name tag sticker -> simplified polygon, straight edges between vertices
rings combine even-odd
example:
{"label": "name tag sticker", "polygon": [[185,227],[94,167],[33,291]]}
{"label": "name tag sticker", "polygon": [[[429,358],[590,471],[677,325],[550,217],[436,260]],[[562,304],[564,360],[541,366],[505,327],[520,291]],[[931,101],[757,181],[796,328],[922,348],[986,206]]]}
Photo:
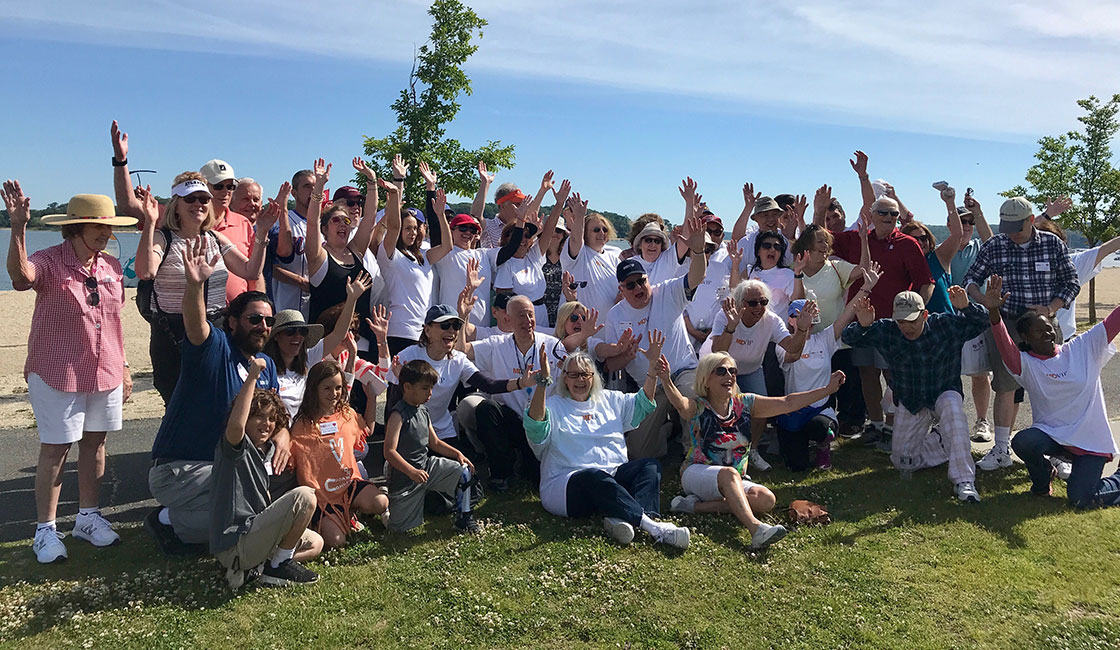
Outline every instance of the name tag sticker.
{"label": "name tag sticker", "polygon": [[1043,262],[1035,262],[1035,268],[1036,272],[1050,272],[1050,264],[1047,260]]}
{"label": "name tag sticker", "polygon": [[332,435],[337,433],[339,431],[337,422],[328,422],[324,423],[320,423],[319,426],[321,435]]}

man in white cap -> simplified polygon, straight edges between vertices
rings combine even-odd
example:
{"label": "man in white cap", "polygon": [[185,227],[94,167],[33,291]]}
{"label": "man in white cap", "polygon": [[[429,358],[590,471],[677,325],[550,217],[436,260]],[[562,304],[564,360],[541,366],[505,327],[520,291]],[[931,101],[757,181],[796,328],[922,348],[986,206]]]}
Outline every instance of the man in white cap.
{"label": "man in white cap", "polygon": [[[951,304],[960,312],[953,314],[930,314],[921,295],[912,291],[900,291],[893,300],[892,318],[876,320],[876,312],[871,300],[865,295],[857,300],[857,322],[849,324],[842,333],[842,341],[854,348],[872,348],[887,359],[896,407],[891,459],[904,478],[909,478],[914,470],[939,465],[948,460],[948,474],[959,500],[978,503],[979,497],[974,485],[975,469],[971,453],[968,422],[964,411],[960,364],[962,343],[989,329],[988,312],[981,304],[970,303],[964,289],[956,285],[949,288]],[[934,415],[937,419],[937,427],[931,431]]]}
{"label": "man in white cap", "polygon": [[[985,242],[965,277],[965,285],[974,300],[979,300],[982,293],[980,288],[991,275],[999,274],[1010,296],[1000,310],[1005,321],[1012,324],[1027,311],[1035,311],[1049,319],[1057,332],[1061,330],[1055,318],[1057,311],[1073,302],[1080,289],[1077,273],[1066,247],[1058,236],[1034,228],[1034,208],[1025,197],[1014,197],[1001,204],[998,233]],[[1021,388],[1004,366],[989,330],[987,339],[993,376],[992,385],[994,392],[995,445],[976,465],[985,471],[1011,466],[1010,447],[1011,431],[1017,414],[1016,391]],[[1014,342],[1020,342],[1016,327],[1009,326],[1008,330]]]}
{"label": "man in white cap", "polygon": [[[230,206],[234,191],[238,184],[237,178],[232,167],[223,160],[213,159],[203,165],[200,172],[207,182],[212,198],[216,220],[213,231],[225,235],[235,247],[243,253],[247,258],[251,257],[251,248],[254,236],[253,223],[245,216],[232,210]],[[257,290],[263,281],[260,277],[250,282],[231,273],[227,279],[226,288],[227,303],[249,289]]]}

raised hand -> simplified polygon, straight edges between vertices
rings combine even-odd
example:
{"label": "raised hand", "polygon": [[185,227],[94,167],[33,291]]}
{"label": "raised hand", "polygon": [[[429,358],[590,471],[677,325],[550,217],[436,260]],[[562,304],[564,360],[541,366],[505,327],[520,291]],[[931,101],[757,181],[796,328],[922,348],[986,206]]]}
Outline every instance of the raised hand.
{"label": "raised hand", "polygon": [[589,310],[587,318],[582,331],[585,333],[589,332],[589,337],[597,333],[604,328],[604,325],[598,323],[600,312],[596,309],[593,308]]}
{"label": "raised hand", "polygon": [[1073,203],[1069,196],[1062,196],[1053,201],[1047,201],[1045,205],[1044,213],[1051,219],[1055,218],[1071,208]]}
{"label": "raised hand", "polygon": [[562,281],[561,285],[563,296],[567,302],[574,302],[578,300],[577,291],[577,286],[573,275],[568,271],[562,271]]}
{"label": "raised hand", "polygon": [[729,258],[732,263],[732,268],[737,269],[741,268],[743,256],[743,252],[739,247],[737,241],[732,241],[728,240],[726,244]]}
{"label": "raised hand", "polygon": [[731,329],[738,326],[742,316],[740,308],[732,297],[728,297],[722,301],[721,306],[726,317],[727,321],[727,325],[724,329]]}
{"label": "raised hand", "polygon": [[980,203],[976,200],[972,194],[966,193],[964,200],[964,207],[976,216],[982,213],[982,209]]}
{"label": "raised hand", "polygon": [[477,297],[474,294],[475,290],[469,283],[459,294],[457,298],[456,308],[460,318],[465,322],[468,318],[473,308],[477,301]]}
{"label": "raised hand", "polygon": [[352,165],[355,170],[369,181],[376,181],[376,174],[361,157],[354,157],[352,161]]}
{"label": "raised hand", "polygon": [[705,244],[704,238],[706,233],[702,220],[699,216],[694,214],[694,215],[685,220],[684,231],[688,240],[691,251],[695,254],[702,254],[704,250]]}
{"label": "raised hand", "polygon": [[480,263],[478,258],[473,257],[468,260],[466,278],[466,286],[472,293],[481,286],[485,278],[480,276]]}
{"label": "raised hand", "polygon": [[753,184],[747,181],[743,186],[743,192],[745,209],[748,213],[753,212],[754,206],[761,197],[761,192],[755,193]]}
{"label": "raised hand", "polygon": [[846,377],[843,371],[837,370],[831,374],[829,383],[828,385],[829,393],[835,393],[846,380]]}
{"label": "raised hand", "polygon": [[686,177],[682,182],[678,190],[682,197],[686,203],[686,207],[690,207],[694,206],[697,187],[697,183],[690,177]]}
{"label": "raised hand", "polygon": [[394,376],[399,377],[400,372],[403,364],[399,358],[399,355],[393,355],[390,366],[390,371]]}
{"label": "raised hand", "polygon": [[799,195],[793,205],[793,212],[799,225],[804,223],[804,217],[808,207],[807,197],[804,195]]}
{"label": "raised hand", "polygon": [[[286,207],[281,207],[280,203],[271,200],[257,218],[256,227],[258,232],[268,233],[271,228],[282,216],[286,214]],[[155,199],[151,197],[151,201],[154,203]],[[157,216],[158,214],[158,204],[156,204],[157,208]],[[147,208],[145,205],[145,210],[147,213]]]}
{"label": "raised hand", "polygon": [[128,135],[119,129],[118,121],[114,120],[111,126],[111,136],[114,153],[114,158],[118,161],[126,161],[128,153]]}
{"label": "raised hand", "polygon": [[407,174],[409,167],[403,160],[401,154],[396,153],[391,163],[391,167],[394,178],[394,180],[399,179],[403,179]]}
{"label": "raised hand", "polygon": [[[436,216],[437,215],[443,216],[447,205],[447,200],[445,191],[442,188],[437,190],[433,205]],[[423,169],[421,169],[421,173],[423,173]],[[421,163],[422,166],[425,163]]]}
{"label": "raised hand", "polygon": [[554,190],[553,178],[554,174],[553,170],[549,170],[543,175],[540,187],[541,192],[548,190]]}
{"label": "raised hand", "polygon": [[325,162],[324,158],[320,158],[313,162],[313,173],[315,177],[315,186],[317,191],[321,192],[329,180],[331,167],[331,164]]}
{"label": "raised hand", "polygon": [[376,337],[378,341],[386,341],[388,336],[388,324],[392,314],[382,305],[377,305],[371,309],[370,318],[366,319],[367,325]]}
{"label": "raised hand", "polygon": [[874,227],[873,219],[870,206],[863,206],[861,209],[857,226],[858,232],[861,239],[866,239],[871,231]]}
{"label": "raised hand", "polygon": [[832,188],[826,184],[816,190],[813,201],[813,205],[814,215],[824,215],[831,205],[832,195]]}
{"label": "raised hand", "polygon": [[347,351],[350,359],[356,359],[357,355],[357,342],[353,332],[349,330],[346,333],[342,342],[343,349]]}
{"label": "raised hand", "polygon": [[12,227],[25,227],[30,219],[30,199],[24,195],[18,180],[9,179],[3,183],[2,197],[10,218]]}
{"label": "raised hand", "polygon": [[285,181],[279,188],[277,196],[272,200],[280,206],[286,214],[287,210],[288,202],[292,187],[290,181]]}
{"label": "raised hand", "polygon": [[[377,186],[386,191],[387,198],[389,194],[399,194],[400,190],[395,184],[383,179],[378,178],[377,181]],[[382,222],[386,221],[383,218]]]}
{"label": "raised hand", "polygon": [[850,159],[849,161],[854,171],[861,177],[867,176],[867,172],[868,158],[867,154],[860,150],[854,151],[854,160]]}
{"label": "raised hand", "polygon": [[952,186],[947,186],[940,190],[940,196],[943,201],[954,210],[956,206],[955,200],[956,196],[956,191]]}
{"label": "raised hand", "polygon": [[655,329],[650,329],[648,338],[647,349],[641,351],[647,358],[651,366],[658,362],[661,356],[661,352],[666,338],[662,331]]}
{"label": "raised hand", "polygon": [[856,313],[858,321],[862,327],[869,327],[875,320],[875,310],[868,296],[861,296],[856,303]]}
{"label": "raised hand", "polygon": [[980,302],[991,312],[1000,310],[1011,294],[1002,292],[1003,282],[1001,275],[993,274],[988,279],[988,284]]}
{"label": "raised hand", "polygon": [[885,192],[885,196],[892,199],[896,201],[898,200],[896,192],[894,187],[891,183],[884,182],[883,184]]}
{"label": "raised hand", "polygon": [[477,167],[478,174],[481,183],[488,186],[492,183],[495,177],[495,173],[488,172],[486,162],[479,160]]}
{"label": "raised hand", "polygon": [[[437,176],[435,172],[431,170],[427,162],[421,160],[418,164],[418,170],[426,185],[426,189],[433,192],[436,188],[437,182]],[[439,209],[436,213],[442,213]]]}
{"label": "raised hand", "polygon": [[962,310],[969,306],[969,300],[966,292],[964,288],[958,285],[954,285],[949,287],[948,291],[950,299],[950,302],[955,309]]}
{"label": "raised hand", "polygon": [[569,204],[571,208],[569,213],[571,223],[569,226],[574,236],[580,236],[582,239],[587,211],[588,202],[581,200],[581,195],[577,192],[572,195],[572,198]]}
{"label": "raised hand", "polygon": [[796,319],[796,326],[798,330],[807,331],[811,328],[814,320],[820,314],[816,301],[811,300],[806,302],[805,306],[801,310]]}
{"label": "raised hand", "polygon": [[361,271],[356,278],[347,278],[346,287],[346,294],[348,299],[355,299],[363,294],[372,287],[372,279],[370,275],[364,271]]}
{"label": "raised hand", "polygon": [[865,288],[868,292],[872,291],[879,280],[881,276],[881,268],[878,262],[872,261],[868,267],[861,267],[860,269],[864,279],[864,284],[861,290]]}
{"label": "raised hand", "polygon": [[779,230],[787,239],[792,240],[796,238],[796,230],[799,222],[795,212],[794,207],[791,205],[785,208],[779,218]]}
{"label": "raised hand", "polygon": [[552,192],[554,199],[554,204],[559,205],[565,203],[569,194],[571,189],[571,185],[569,179],[563,179],[558,190],[553,186]]}
{"label": "raised hand", "polygon": [[[540,368],[537,374],[538,378],[546,380],[550,378],[551,374],[551,369],[548,356],[547,346],[542,344],[540,347],[539,356],[539,360]],[[527,370],[531,369],[531,364]]]}
{"label": "raised hand", "polygon": [[159,221],[161,207],[155,197],[151,192],[150,185],[145,188],[138,187],[134,189],[134,194],[139,201],[141,209],[145,216],[145,220],[144,225],[150,224],[154,227]]}
{"label": "raised hand", "polygon": [[657,375],[663,383],[667,382],[671,376],[671,368],[669,362],[663,354],[659,359],[657,365]]}
{"label": "raised hand", "polygon": [[188,283],[202,285],[212,274],[221,255],[216,254],[211,258],[207,259],[207,243],[205,234],[187,240],[183,253],[183,258],[185,277]]}
{"label": "raised hand", "polygon": [[792,268],[795,275],[801,275],[806,267],[809,259],[809,253],[807,251],[796,254],[794,258]]}

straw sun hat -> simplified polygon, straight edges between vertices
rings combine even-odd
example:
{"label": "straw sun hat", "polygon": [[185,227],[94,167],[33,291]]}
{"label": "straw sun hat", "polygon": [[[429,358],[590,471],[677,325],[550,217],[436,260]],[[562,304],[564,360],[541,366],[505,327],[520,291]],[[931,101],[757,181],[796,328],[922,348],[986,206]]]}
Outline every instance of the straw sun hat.
{"label": "straw sun hat", "polygon": [[41,222],[45,225],[51,225],[60,226],[64,225],[92,223],[113,226],[128,226],[135,225],[138,221],[135,217],[117,216],[114,203],[108,196],[97,194],[80,194],[72,197],[67,206],[67,212],[63,214],[55,214],[43,216]]}

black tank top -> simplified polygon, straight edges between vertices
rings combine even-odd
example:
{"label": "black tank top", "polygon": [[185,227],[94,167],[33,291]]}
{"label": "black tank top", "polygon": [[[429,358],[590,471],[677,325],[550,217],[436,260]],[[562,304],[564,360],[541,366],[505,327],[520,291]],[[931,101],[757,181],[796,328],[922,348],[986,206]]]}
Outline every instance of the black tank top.
{"label": "black tank top", "polygon": [[[359,274],[365,270],[360,258],[355,254],[353,265],[341,265],[328,251],[326,261],[327,266],[326,273],[318,286],[312,286],[310,291],[309,322],[315,322],[324,311],[346,300],[346,286],[348,278],[357,278]],[[370,314],[371,291],[367,291],[358,300],[355,311],[358,317],[360,335],[371,342],[372,349],[376,349],[376,341],[366,322]]]}

